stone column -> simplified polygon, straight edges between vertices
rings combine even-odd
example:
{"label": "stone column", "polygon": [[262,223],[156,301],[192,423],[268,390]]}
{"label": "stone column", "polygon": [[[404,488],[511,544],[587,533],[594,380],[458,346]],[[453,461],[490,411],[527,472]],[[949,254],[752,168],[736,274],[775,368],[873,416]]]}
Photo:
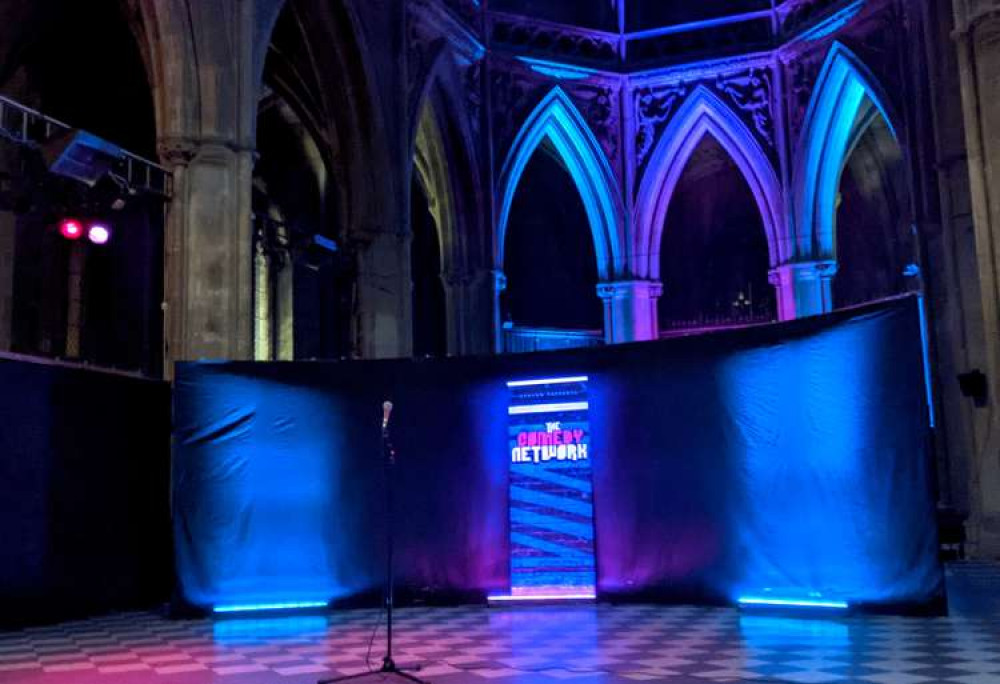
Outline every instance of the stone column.
{"label": "stone column", "polygon": [[662,285],[659,281],[637,280],[624,280],[598,284],[598,294],[604,303],[604,327],[605,341],[610,344],[624,342],[658,339],[657,299],[662,294]]}
{"label": "stone column", "polygon": [[507,289],[507,279],[502,270],[496,269],[491,272],[493,328],[494,348],[497,354],[505,351],[504,342],[504,322],[502,319],[501,295]]}
{"label": "stone column", "polygon": [[248,360],[253,356],[253,263],[250,203],[253,152],[233,143],[185,138],[161,141],[160,152],[163,163],[173,172],[173,197],[167,209],[164,242],[164,321],[167,374],[171,376],[170,361],[212,359]]}
{"label": "stone column", "polygon": [[358,317],[356,321],[356,350],[363,358],[393,358],[409,356],[412,352],[410,248],[410,236],[388,231],[367,231],[358,255],[357,280]]}
{"label": "stone column", "polygon": [[473,272],[465,271],[455,271],[441,275],[446,297],[447,339],[447,351],[451,355],[489,354],[492,350],[492,342],[494,279],[491,271],[482,269]]}
{"label": "stone column", "polygon": [[291,361],[295,359],[294,277],[295,269],[291,254],[286,250],[282,250],[279,260],[279,267],[275,279],[274,306],[277,319],[275,326],[276,336],[273,342],[276,360]]}
{"label": "stone column", "polygon": [[1000,397],[1000,97],[1000,0],[955,0],[955,37],[957,44],[975,237],[985,339],[986,372],[989,378],[989,401],[976,422],[976,452],[971,460],[969,491],[971,512],[968,526],[972,553],[980,557],[1000,558],[1000,413],[997,408]]}
{"label": "stone column", "polygon": [[833,309],[832,292],[832,282],[837,270],[836,262],[827,260],[786,263],[769,271],[769,280],[776,290],[779,320],[789,320],[828,312]]}

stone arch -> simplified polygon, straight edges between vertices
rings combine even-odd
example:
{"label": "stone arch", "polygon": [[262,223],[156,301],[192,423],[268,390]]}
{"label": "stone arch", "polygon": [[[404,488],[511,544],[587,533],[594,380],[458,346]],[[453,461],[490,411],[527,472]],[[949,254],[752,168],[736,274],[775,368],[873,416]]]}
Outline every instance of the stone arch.
{"label": "stone arch", "polygon": [[449,162],[437,113],[433,104],[426,100],[420,107],[414,145],[413,170],[429,201],[429,208],[438,233],[442,269],[447,270],[454,265],[454,250],[450,248],[454,245],[457,235],[454,194],[450,175]]}
{"label": "stone arch", "polygon": [[666,128],[651,156],[650,161],[639,188],[637,214],[638,225],[630,256],[637,277],[659,279],[659,252],[668,208],[679,180],[692,154],[706,135],[711,135],[726,151],[740,169],[752,192],[761,213],[769,247],[770,262],[773,267],[785,258],[786,244],[781,185],[772,165],[751,132],[733,111],[705,86],[699,86],[687,99]]}
{"label": "stone arch", "polygon": [[886,98],[871,73],[851,51],[841,43],[835,41],[827,56],[814,88],[806,114],[797,149],[793,187],[796,257],[823,260],[836,260],[836,200],[840,180],[846,161],[875,116],[881,114],[894,138],[900,140]]}
{"label": "stone arch", "polygon": [[410,130],[412,173],[416,173],[430,200],[437,205],[432,210],[439,233],[442,269],[446,273],[466,272],[475,267],[475,246],[469,243],[477,232],[473,228],[481,203],[478,182],[462,183],[462,177],[470,178],[476,174],[478,167],[475,152],[475,142],[463,107],[462,82],[454,54],[443,45],[434,57],[418,97],[416,111]]}
{"label": "stone arch", "polygon": [[[357,15],[357,9],[350,0],[311,3],[307,0],[282,0],[258,19],[268,30],[260,36],[259,50],[265,51],[260,66],[259,89],[273,88],[289,103],[321,146],[332,177],[338,182],[330,189],[337,200],[336,213],[339,224],[349,231],[360,223],[379,224],[386,206],[368,188],[397,179],[376,170],[391,167],[387,136],[386,114],[380,106],[384,103],[372,74],[366,37]],[[388,192],[403,196],[405,189],[392,187]],[[343,98],[344,91],[352,94],[350,98]],[[273,50],[276,41],[283,41]]]}
{"label": "stone arch", "polygon": [[471,114],[468,108],[467,86],[463,71],[474,57],[449,43],[441,43],[435,51],[426,71],[422,74],[415,104],[415,112],[407,123],[410,145],[408,177],[414,178],[427,196],[439,247],[440,276],[446,295],[445,324],[447,328],[447,349],[449,354],[477,353],[490,349],[490,327],[492,319],[488,307],[482,306],[492,297],[492,287],[486,276],[491,266],[483,233],[483,189]]}
{"label": "stone arch", "polygon": [[622,247],[623,207],[613,172],[601,147],[580,113],[563,90],[557,86],[546,95],[522,126],[504,162],[498,184],[498,222],[494,243],[495,264],[502,269],[507,225],[512,204],[522,174],[529,160],[544,141],[548,141],[561,159],[578,189],[588,217],[598,263],[598,275],[601,281],[609,280],[624,271],[624,251]]}

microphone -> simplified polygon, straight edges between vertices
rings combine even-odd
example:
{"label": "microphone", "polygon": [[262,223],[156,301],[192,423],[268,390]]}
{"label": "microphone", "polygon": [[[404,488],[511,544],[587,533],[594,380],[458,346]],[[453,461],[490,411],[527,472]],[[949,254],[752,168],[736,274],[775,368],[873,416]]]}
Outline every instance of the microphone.
{"label": "microphone", "polygon": [[383,411],[382,426],[383,431],[388,427],[390,416],[393,406],[392,402],[388,401],[385,401],[382,406]]}

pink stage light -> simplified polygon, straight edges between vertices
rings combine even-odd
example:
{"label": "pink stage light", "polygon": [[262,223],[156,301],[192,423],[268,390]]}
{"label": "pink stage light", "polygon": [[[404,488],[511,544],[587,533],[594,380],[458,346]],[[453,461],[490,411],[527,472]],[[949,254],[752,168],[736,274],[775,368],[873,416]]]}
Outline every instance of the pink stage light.
{"label": "pink stage light", "polygon": [[65,238],[71,240],[77,240],[83,236],[83,228],[81,222],[75,219],[63,219],[59,225],[59,233]]}
{"label": "pink stage light", "polygon": [[111,234],[111,230],[106,224],[100,223],[94,223],[90,225],[88,232],[88,239],[93,243],[99,245],[105,244],[109,241]]}

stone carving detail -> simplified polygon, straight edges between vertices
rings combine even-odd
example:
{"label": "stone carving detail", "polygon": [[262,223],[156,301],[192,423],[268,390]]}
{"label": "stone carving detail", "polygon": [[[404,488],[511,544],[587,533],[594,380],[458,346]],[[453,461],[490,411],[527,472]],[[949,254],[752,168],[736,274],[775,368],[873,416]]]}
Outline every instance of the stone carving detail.
{"label": "stone carving detail", "polygon": [[739,74],[717,76],[716,88],[727,96],[734,105],[749,116],[757,132],[770,147],[774,147],[774,123],[772,111],[771,86],[771,72],[765,68],[751,68]]}
{"label": "stone carving detail", "polygon": [[184,137],[165,137],[158,140],[157,151],[163,167],[172,168],[187,166],[199,153],[201,145],[193,139]]}
{"label": "stone carving detail", "polygon": [[[520,70],[492,71],[492,100],[491,104],[495,150],[508,150],[518,129],[523,123],[531,106],[537,102],[536,94],[541,87]],[[503,160],[498,159],[498,164]]]}
{"label": "stone carving detail", "polygon": [[619,117],[616,106],[617,100],[614,89],[606,85],[578,85],[567,89],[572,98],[597,139],[602,146],[612,166],[617,167],[619,148]]}
{"label": "stone carving detail", "polygon": [[689,87],[684,82],[662,86],[649,86],[636,89],[633,94],[635,133],[636,166],[641,168],[653,146],[655,140],[676,107],[689,91]]}
{"label": "stone carving detail", "polygon": [[617,36],[578,29],[536,24],[519,18],[503,16],[494,16],[491,29],[492,42],[515,48],[520,52],[545,53],[592,62],[613,62],[618,61]]}

